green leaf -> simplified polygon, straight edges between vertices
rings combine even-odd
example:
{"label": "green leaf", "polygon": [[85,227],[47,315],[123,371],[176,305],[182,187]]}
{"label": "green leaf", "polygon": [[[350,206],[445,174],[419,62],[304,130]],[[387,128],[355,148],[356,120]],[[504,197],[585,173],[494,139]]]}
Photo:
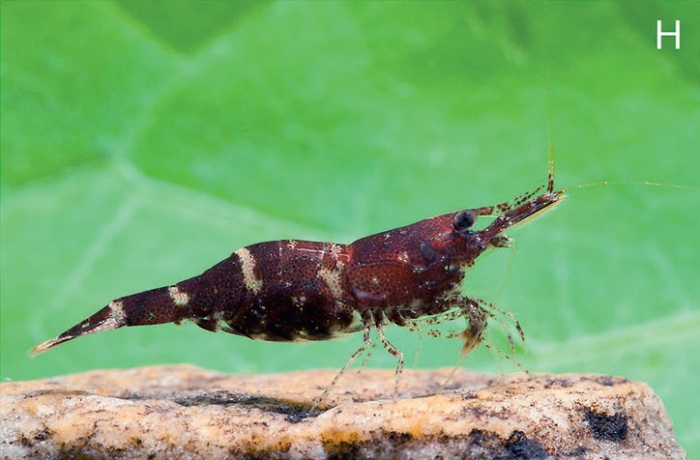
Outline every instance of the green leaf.
{"label": "green leaf", "polygon": [[[699,120],[696,39],[688,32],[677,52],[669,41],[656,50],[656,18],[670,28],[675,17],[690,25],[700,6],[681,2],[634,6],[627,3],[297,2],[254,3],[237,8],[221,2],[189,3],[2,2],[2,264],[0,377],[23,380],[91,369],[185,362],[228,372],[268,372],[321,367],[340,368],[362,340],[358,334],[339,341],[304,344],[267,343],[203,331],[193,326],[136,328],[82,338],[31,361],[25,353],[33,345],[60,333],[117,297],[193,277],[245,244],[292,237],[344,242],[445,212],[507,201],[545,182],[549,137],[557,148],[557,187],[620,181],[691,185],[691,189],[630,184],[573,188],[556,211],[511,233],[517,249],[497,251],[477,263],[464,288],[516,315],[528,338],[519,362],[535,372],[597,372],[646,381],[659,393],[671,415],[678,438],[691,457],[700,455],[695,387],[700,371],[699,251],[697,241],[700,170],[696,132]],[[405,352],[409,366],[420,344],[419,367],[454,366],[461,346],[457,340],[424,338],[390,327],[389,338]],[[502,358],[483,349],[469,356],[462,366],[489,372],[510,371]],[[395,358],[377,349],[370,365],[393,368]],[[503,337],[502,325],[492,321],[493,341]]]}

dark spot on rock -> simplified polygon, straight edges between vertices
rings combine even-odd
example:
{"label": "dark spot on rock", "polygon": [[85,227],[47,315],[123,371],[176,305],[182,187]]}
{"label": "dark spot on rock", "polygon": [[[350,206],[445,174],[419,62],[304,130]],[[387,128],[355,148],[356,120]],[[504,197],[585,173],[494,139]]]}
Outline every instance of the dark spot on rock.
{"label": "dark spot on rock", "polygon": [[600,385],[610,387],[617,385],[628,383],[629,381],[628,379],[616,377],[606,376],[600,376],[597,381]]}
{"label": "dark spot on rock", "polygon": [[31,440],[25,436],[24,435],[20,435],[22,436],[19,436],[18,441],[19,445],[23,446],[24,447],[29,448],[33,447],[33,444]]}
{"label": "dark spot on rock", "polygon": [[298,423],[302,421],[308,416],[309,416],[308,412],[304,413],[293,412],[288,414],[285,418],[286,421],[292,424],[294,424]]}
{"label": "dark spot on rock", "polygon": [[607,387],[612,387],[618,385],[624,384],[629,382],[629,380],[625,378],[602,375],[595,375],[591,376],[583,376],[579,379],[583,382],[593,382],[599,385]]}
{"label": "dark spot on rock", "polygon": [[584,456],[588,451],[588,449],[582,446],[579,447],[570,452],[565,453],[565,457],[575,458],[579,458]]}
{"label": "dark spot on rock", "polygon": [[286,415],[285,420],[290,423],[297,423],[308,417],[315,417],[332,407],[324,406],[316,407],[312,412],[313,404],[306,402],[299,402],[268,397],[260,396],[253,396],[245,394],[237,394],[224,390],[221,390],[213,392],[182,396],[172,400],[178,404],[185,407],[196,406],[207,406],[211,405],[226,406],[233,405],[254,407],[267,412],[271,412]]}
{"label": "dark spot on rock", "polygon": [[559,378],[547,378],[543,386],[544,389],[551,389],[568,388],[573,386],[575,384],[569,378],[565,377]]}
{"label": "dark spot on rock", "polygon": [[45,440],[49,438],[51,434],[49,430],[48,429],[44,429],[34,435],[33,439],[37,441],[41,441]]}
{"label": "dark spot on rock", "polygon": [[522,431],[514,431],[507,441],[505,446],[511,455],[508,459],[545,459],[548,455],[542,446],[538,443],[527,438]]}
{"label": "dark spot on rock", "polygon": [[412,440],[413,436],[409,433],[393,431],[388,432],[388,439],[397,445],[403,444]]}
{"label": "dark spot on rock", "polygon": [[470,452],[479,454],[474,458],[486,458],[502,460],[544,459],[548,457],[548,453],[538,442],[528,438],[522,431],[514,431],[507,440],[498,435],[491,432],[478,429],[472,429],[468,436],[468,443],[470,447]]}
{"label": "dark spot on rock", "polygon": [[624,414],[616,414],[610,415],[596,412],[589,408],[585,408],[584,411],[586,420],[595,438],[605,440],[616,442],[620,442],[625,440],[628,432],[628,425]]}
{"label": "dark spot on rock", "polygon": [[358,444],[343,441],[336,444],[331,444],[324,442],[324,448],[329,460],[335,460],[367,457],[361,454],[362,443]]}
{"label": "dark spot on rock", "polygon": [[482,430],[478,429],[472,429],[468,436],[470,440],[474,445],[481,446],[484,440],[484,436],[486,435]]}

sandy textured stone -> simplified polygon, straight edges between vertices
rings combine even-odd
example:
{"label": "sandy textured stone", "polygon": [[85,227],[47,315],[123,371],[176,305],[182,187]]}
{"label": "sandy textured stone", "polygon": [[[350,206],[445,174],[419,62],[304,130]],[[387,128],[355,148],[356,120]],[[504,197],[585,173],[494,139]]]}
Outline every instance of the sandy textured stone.
{"label": "sandy textured stone", "polygon": [[142,458],[165,459],[198,458],[518,458],[611,458],[680,459],[687,458],[674,439],[671,424],[659,398],[645,384],[614,377],[591,375],[517,375],[497,377],[458,371],[441,394],[441,387],[451,370],[405,371],[398,400],[393,395],[394,372],[366,370],[360,374],[348,373],[333,390],[321,410],[309,412],[314,399],[336,374],[332,371],[261,375],[227,375],[187,366],[168,366],[116,371],[98,371],[44,380],[0,384],[0,449],[3,458]]}

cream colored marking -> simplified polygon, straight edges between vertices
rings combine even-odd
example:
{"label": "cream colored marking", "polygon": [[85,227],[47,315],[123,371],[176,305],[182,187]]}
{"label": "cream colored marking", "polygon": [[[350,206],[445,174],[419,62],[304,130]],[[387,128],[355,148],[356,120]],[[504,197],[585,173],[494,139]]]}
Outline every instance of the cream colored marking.
{"label": "cream colored marking", "polygon": [[170,286],[168,289],[169,294],[176,306],[184,306],[188,304],[189,300],[189,296],[187,293],[183,292],[176,286]]}
{"label": "cream colored marking", "polygon": [[325,268],[321,268],[318,272],[318,276],[327,284],[332,294],[335,298],[339,299],[343,298],[344,291],[343,289],[341,275],[342,265],[339,265],[339,270],[333,270]]}
{"label": "cream colored marking", "polygon": [[341,253],[342,250],[340,246],[336,244],[331,244],[330,252],[333,258],[336,259],[338,258]]}
{"label": "cream colored marking", "polygon": [[263,286],[262,280],[256,277],[254,272],[255,266],[255,259],[254,257],[247,248],[242,248],[234,252],[236,253],[241,263],[241,267],[246,287],[255,293],[259,293]]}
{"label": "cream colored marking", "polygon": [[109,305],[111,312],[109,317],[96,327],[91,330],[90,333],[94,333],[103,331],[112,330],[116,329],[124,325],[126,314],[123,308],[123,301],[112,301]]}
{"label": "cream colored marking", "polygon": [[290,240],[288,243],[288,248],[292,250],[294,250],[295,249],[297,245],[297,241],[295,240]]}
{"label": "cream colored marking", "polygon": [[126,317],[126,314],[123,308],[123,301],[113,301],[111,302],[110,302],[109,306],[112,312],[112,317],[116,319],[120,320]]}
{"label": "cream colored marking", "polygon": [[408,263],[409,259],[409,256],[407,252],[403,252],[397,256],[398,260],[404,263]]}

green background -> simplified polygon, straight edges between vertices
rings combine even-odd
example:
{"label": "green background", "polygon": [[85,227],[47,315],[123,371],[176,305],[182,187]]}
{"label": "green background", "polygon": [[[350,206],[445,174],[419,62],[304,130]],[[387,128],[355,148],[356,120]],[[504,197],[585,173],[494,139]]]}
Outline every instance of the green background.
{"label": "green background", "polygon": [[[545,181],[550,137],[557,149],[557,182],[560,187],[605,181],[649,181],[692,186],[688,189],[631,185],[575,189],[557,210],[510,233],[518,241],[515,251],[501,250],[478,262],[464,289],[515,314],[527,333],[526,352],[518,353],[521,364],[534,372],[590,372],[619,375],[649,383],[665,402],[679,440],[691,457],[700,457],[700,341],[698,221],[700,170],[697,128],[700,123],[700,7],[697,3],[371,2],[116,2],[6,2],[2,2],[2,264],[0,377],[14,381],[103,368],[120,368],[166,363],[189,363],[230,373],[272,372],[313,368],[340,368],[362,340],[359,334],[334,342],[302,344],[267,343],[203,331],[193,325],[128,329],[82,338],[32,360],[25,354],[30,347],[61,332],[121,295],[169,284],[199,273],[241,247],[258,241],[291,238],[344,242],[445,212],[509,200]],[[389,338],[406,353],[408,367],[455,366],[460,345],[457,340],[421,338],[390,327]],[[483,349],[466,359],[462,366],[489,373],[513,371],[505,361]],[[682,50],[675,51],[670,37],[656,50],[656,19],[670,30],[674,19],[682,19]],[[393,368],[395,359],[378,348],[369,366]]]}

